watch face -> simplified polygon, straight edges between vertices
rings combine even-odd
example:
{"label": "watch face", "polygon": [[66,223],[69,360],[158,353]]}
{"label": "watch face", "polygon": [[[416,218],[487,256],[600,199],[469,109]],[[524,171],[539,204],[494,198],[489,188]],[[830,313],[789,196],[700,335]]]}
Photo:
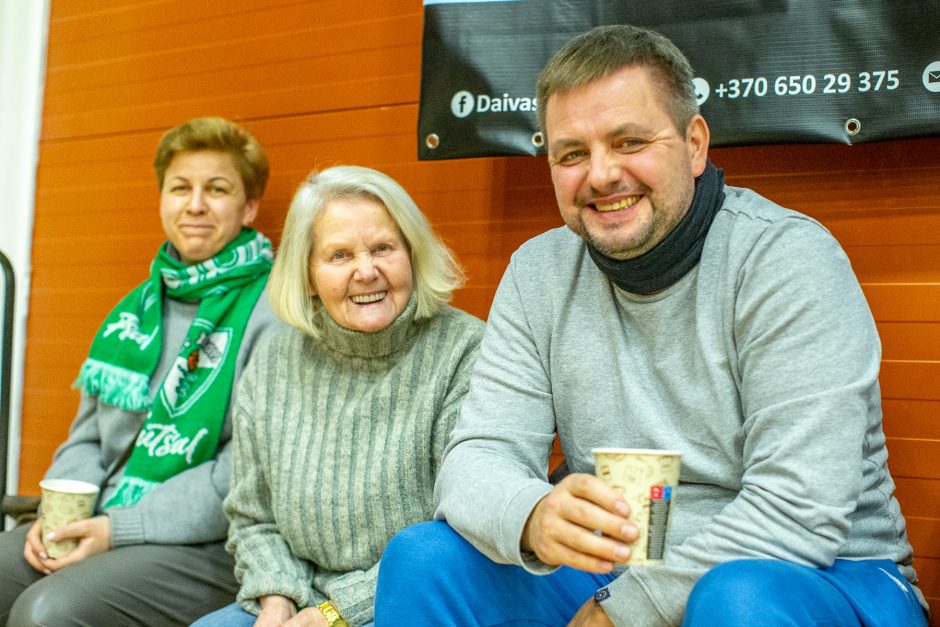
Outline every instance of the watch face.
{"label": "watch face", "polygon": [[611,596],[609,591],[607,587],[603,587],[598,589],[594,595],[594,600],[595,604],[599,604]]}

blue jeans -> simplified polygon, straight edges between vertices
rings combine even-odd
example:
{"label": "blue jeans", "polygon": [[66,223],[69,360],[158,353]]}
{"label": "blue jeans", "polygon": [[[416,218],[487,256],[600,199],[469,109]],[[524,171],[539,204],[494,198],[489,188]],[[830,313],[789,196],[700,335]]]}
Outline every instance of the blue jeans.
{"label": "blue jeans", "polygon": [[[236,603],[231,604],[204,616],[190,626],[193,627],[252,627],[258,617],[245,611]],[[363,627],[370,627],[374,624],[371,623]]]}
{"label": "blue jeans", "polygon": [[688,601],[684,626],[717,625],[740,627],[759,624],[763,627],[815,625],[821,627],[917,627],[926,625],[926,617],[911,586],[891,560],[868,560],[858,561],[837,559],[833,566],[819,569],[777,560],[741,560],[724,563],[708,571],[694,587]]}
{"label": "blue jeans", "polygon": [[[386,547],[379,572],[375,614],[377,627],[401,624],[405,616],[409,625],[505,626],[564,625],[594,592],[614,579],[613,575],[597,575],[564,567],[547,576],[534,576],[520,567],[493,563],[443,522],[421,523],[400,531]],[[689,596],[684,627],[740,626],[915,627],[927,624],[913,591],[890,560],[853,561],[839,560],[831,568],[817,569],[776,560],[740,560],[719,565],[702,577]]]}
{"label": "blue jeans", "polygon": [[615,576],[594,574],[563,567],[548,576],[534,576],[518,566],[493,563],[442,521],[418,524],[399,531],[387,546],[381,560],[377,589],[375,619],[376,627],[403,625],[451,626],[502,625],[513,626],[566,625],[580,607],[595,591],[613,580]]}
{"label": "blue jeans", "polygon": [[215,611],[204,616],[191,625],[191,627],[252,627],[257,619],[257,616],[243,610],[236,602]]}

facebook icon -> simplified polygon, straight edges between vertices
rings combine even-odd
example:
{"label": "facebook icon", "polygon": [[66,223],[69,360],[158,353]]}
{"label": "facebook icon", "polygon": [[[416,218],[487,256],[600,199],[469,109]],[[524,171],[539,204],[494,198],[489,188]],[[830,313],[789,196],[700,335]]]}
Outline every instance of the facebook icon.
{"label": "facebook icon", "polygon": [[454,94],[451,101],[451,110],[455,117],[464,118],[474,111],[474,96],[469,92],[465,90],[461,90]]}

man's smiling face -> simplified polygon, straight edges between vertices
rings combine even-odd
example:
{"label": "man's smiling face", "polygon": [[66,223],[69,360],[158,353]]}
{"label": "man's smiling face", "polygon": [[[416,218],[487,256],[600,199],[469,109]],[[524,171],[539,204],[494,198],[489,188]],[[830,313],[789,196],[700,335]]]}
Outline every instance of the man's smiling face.
{"label": "man's smiling face", "polygon": [[650,250],[669,233],[688,211],[694,194],[694,179],[705,169],[709,135],[704,119],[695,114],[683,134],[675,125],[663,104],[664,90],[644,67],[627,66],[612,74],[579,87],[555,93],[548,99],[546,115],[548,154],[557,202],[566,224],[605,255],[620,259],[634,258]]}

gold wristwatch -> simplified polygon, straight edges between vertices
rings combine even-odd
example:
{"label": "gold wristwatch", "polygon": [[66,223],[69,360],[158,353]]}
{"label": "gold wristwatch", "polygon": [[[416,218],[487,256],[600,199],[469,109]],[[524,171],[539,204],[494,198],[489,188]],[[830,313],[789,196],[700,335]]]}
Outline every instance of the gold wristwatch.
{"label": "gold wristwatch", "polygon": [[327,620],[328,627],[348,627],[348,623],[344,620],[335,607],[329,600],[328,600],[317,606]]}

